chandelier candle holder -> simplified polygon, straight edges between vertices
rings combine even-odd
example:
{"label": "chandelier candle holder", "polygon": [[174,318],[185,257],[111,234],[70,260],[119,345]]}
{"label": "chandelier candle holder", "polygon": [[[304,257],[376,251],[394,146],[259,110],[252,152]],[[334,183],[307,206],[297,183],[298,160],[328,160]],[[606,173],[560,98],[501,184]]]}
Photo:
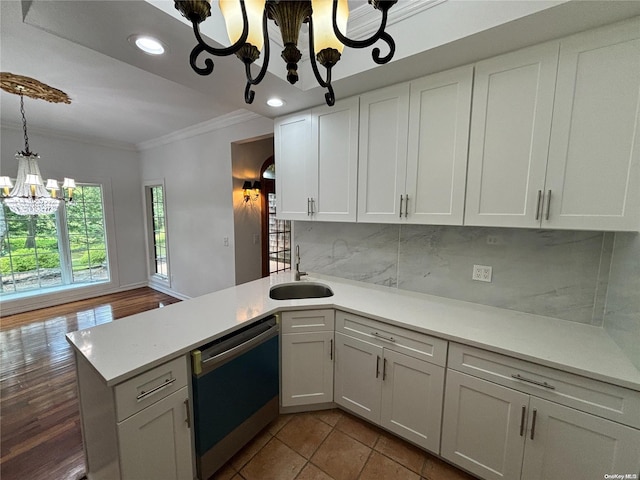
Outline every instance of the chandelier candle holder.
{"label": "chandelier candle holder", "polygon": [[[70,103],[68,96],[62,91],[55,89],[32,78],[16,75],[3,71],[0,75],[0,87],[9,93],[20,95],[20,107],[25,145],[25,149],[15,154],[18,164],[18,171],[14,186],[9,176],[0,176],[1,200],[11,211],[19,215],[43,215],[55,213],[65,198],[57,194],[60,189],[59,182],[54,179],[48,179],[45,186],[43,182],[38,163],[39,155],[30,150],[24,106],[24,96],[42,99],[52,103]],[[73,190],[76,186],[73,178],[64,178],[62,188],[66,190],[69,202],[73,201]]]}
{"label": "chandelier candle holder", "polygon": [[[176,9],[192,23],[195,36],[198,43],[190,54],[190,65],[196,73],[204,76],[213,73],[214,64],[211,58],[205,58],[203,67],[197,65],[198,57],[204,52],[216,56],[226,56],[234,54],[245,64],[245,72],[247,81],[244,94],[245,103],[252,104],[255,94],[251,87],[259,84],[266,75],[270,54],[267,20],[273,20],[280,30],[284,46],[281,56],[286,63],[288,81],[294,85],[298,80],[298,63],[302,57],[298,44],[299,33],[303,23],[309,23],[309,46],[311,66],[318,84],[327,90],[324,101],[330,106],[335,105],[335,96],[331,81],[332,69],[340,59],[345,45],[354,48],[366,48],[379,41],[386,42],[390,52],[383,57],[378,47],[372,49],[372,58],[376,64],[389,63],[395,52],[395,41],[385,30],[389,10],[398,0],[369,0],[369,4],[382,14],[380,27],[370,38],[363,40],[351,40],[342,33],[346,29],[349,13],[348,0],[219,0],[220,10],[224,18],[231,46],[224,48],[215,48],[207,44],[201,36],[199,25],[211,15],[211,0],[174,0]],[[257,76],[253,77],[250,66],[258,59],[264,47],[264,58],[262,66]],[[317,62],[325,68],[327,75],[323,78],[318,69]]]}

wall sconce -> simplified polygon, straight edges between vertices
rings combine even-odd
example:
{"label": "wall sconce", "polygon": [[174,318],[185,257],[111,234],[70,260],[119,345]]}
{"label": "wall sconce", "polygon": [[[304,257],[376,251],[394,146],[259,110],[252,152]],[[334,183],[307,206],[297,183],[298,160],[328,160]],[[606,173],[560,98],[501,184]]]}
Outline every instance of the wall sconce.
{"label": "wall sconce", "polygon": [[244,202],[247,203],[250,201],[257,201],[259,197],[261,187],[261,183],[258,181],[254,181],[252,186],[251,181],[244,181],[242,188],[243,192]]}

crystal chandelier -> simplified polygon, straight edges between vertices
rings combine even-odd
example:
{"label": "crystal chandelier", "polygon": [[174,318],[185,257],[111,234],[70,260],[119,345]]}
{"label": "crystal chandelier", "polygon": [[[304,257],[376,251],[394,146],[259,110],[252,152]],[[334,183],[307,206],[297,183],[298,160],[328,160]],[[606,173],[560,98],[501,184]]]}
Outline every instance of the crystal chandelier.
{"label": "crystal chandelier", "polygon": [[[297,46],[299,33],[303,23],[309,23],[309,53],[311,66],[318,84],[327,90],[325,101],[330,107],[336,102],[331,80],[331,71],[340,58],[345,45],[354,48],[366,48],[381,40],[387,44],[390,53],[381,58],[379,48],[373,48],[372,57],[377,64],[385,64],[391,60],[395,51],[394,39],[385,31],[389,10],[398,0],[368,0],[373,8],[380,11],[382,16],[379,28],[370,38],[363,40],[351,40],[342,33],[346,28],[349,11],[348,0],[218,0],[232,46],[225,48],[213,48],[205,42],[200,33],[199,24],[211,15],[211,0],[174,0],[176,9],[191,22],[198,44],[191,52],[190,63],[195,72],[201,75],[210,75],[215,66],[210,58],[204,59],[204,67],[197,66],[196,61],[203,52],[217,56],[226,56],[234,54],[245,64],[246,84],[244,97],[247,104],[252,103],[255,95],[251,87],[260,83],[266,74],[270,53],[267,20],[271,19],[279,26],[284,46],[281,56],[286,63],[288,81],[293,85],[298,79],[298,63],[303,56]],[[264,46],[264,60],[258,75],[253,77],[250,67],[259,57]],[[323,78],[316,63],[321,64],[326,70],[327,77]]]}
{"label": "crystal chandelier", "polygon": [[[24,151],[18,152],[14,155],[18,161],[18,171],[14,187],[9,176],[0,176],[0,186],[2,190],[2,201],[13,212],[19,215],[43,215],[55,213],[64,199],[64,195],[59,196],[57,192],[61,189],[58,180],[48,179],[44,186],[38,163],[39,155],[30,150],[24,106],[24,95],[44,99],[51,102],[60,102],[71,103],[64,92],[59,91],[28,77],[19,76],[4,72],[0,76],[2,90],[20,95],[20,107],[25,145]],[[65,178],[61,188],[66,190],[69,203],[73,198],[73,189],[76,188],[75,181],[71,178]]]}

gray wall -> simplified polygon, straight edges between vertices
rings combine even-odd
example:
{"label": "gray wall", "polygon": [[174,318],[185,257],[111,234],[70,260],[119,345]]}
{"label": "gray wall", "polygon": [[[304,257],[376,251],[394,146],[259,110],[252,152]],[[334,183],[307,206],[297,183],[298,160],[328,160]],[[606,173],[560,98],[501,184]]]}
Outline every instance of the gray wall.
{"label": "gray wall", "polygon": [[[301,268],[308,271],[441,296],[604,327],[636,365],[640,365],[640,244],[637,234],[496,228],[306,222],[294,222],[295,241],[301,248]],[[473,264],[493,266],[493,283],[471,281]]]}

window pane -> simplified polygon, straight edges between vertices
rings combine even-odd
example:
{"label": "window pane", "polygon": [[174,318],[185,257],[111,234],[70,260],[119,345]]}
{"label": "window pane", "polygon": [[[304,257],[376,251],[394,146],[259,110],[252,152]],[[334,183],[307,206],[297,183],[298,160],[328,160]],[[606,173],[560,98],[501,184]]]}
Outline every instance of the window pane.
{"label": "window pane", "polygon": [[168,277],[166,236],[165,225],[166,221],[163,196],[163,186],[152,186],[147,188],[149,194],[148,199],[150,211],[150,224],[149,241],[152,253],[151,263],[154,267],[154,274],[164,277]]}

